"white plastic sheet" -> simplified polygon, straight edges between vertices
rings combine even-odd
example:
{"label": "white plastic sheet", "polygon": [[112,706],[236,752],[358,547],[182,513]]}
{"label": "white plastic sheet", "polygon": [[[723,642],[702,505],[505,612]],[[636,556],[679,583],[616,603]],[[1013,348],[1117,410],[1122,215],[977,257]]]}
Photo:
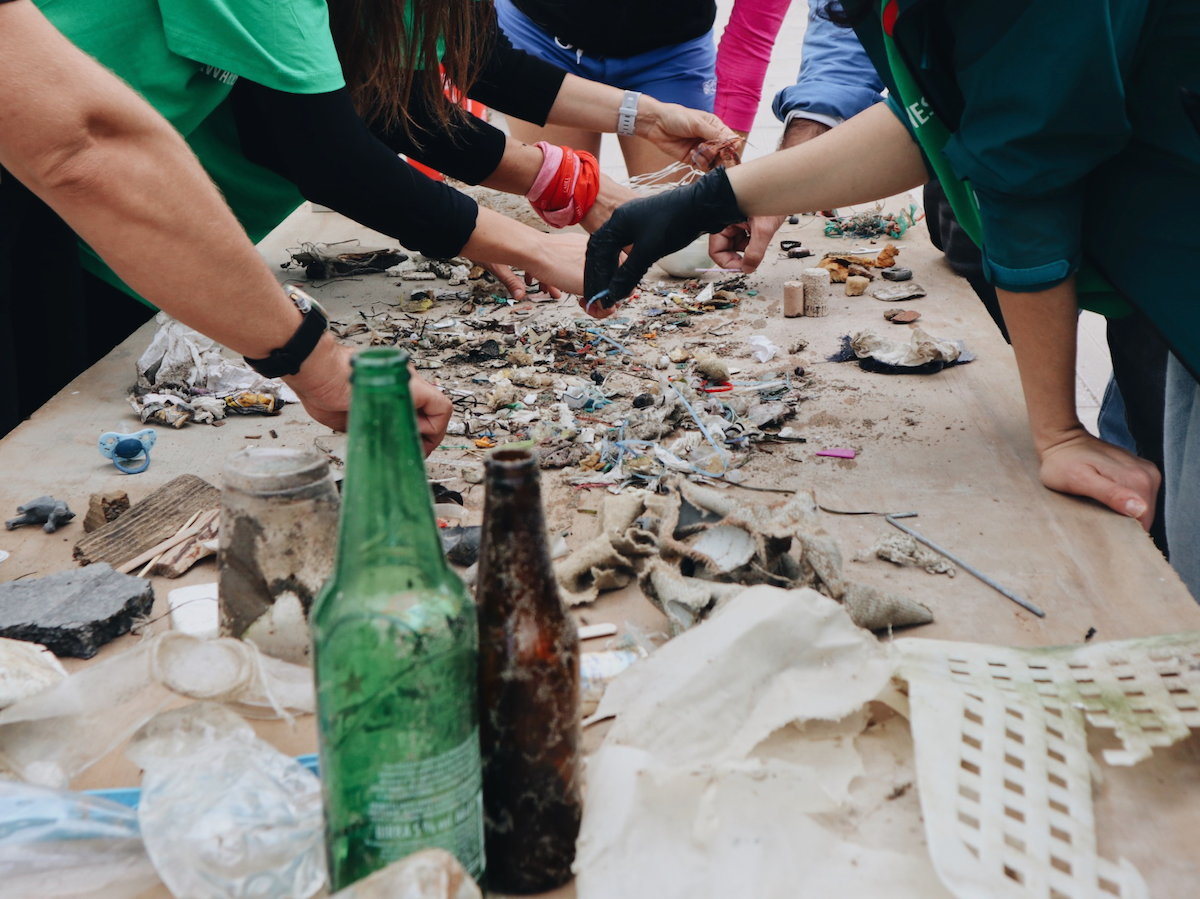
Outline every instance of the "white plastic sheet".
{"label": "white plastic sheet", "polygon": [[245,897],[284,897],[306,899],[324,886],[325,872],[320,782],[309,770],[256,736],[252,728],[230,710],[212,703],[200,703],[156,715],[132,739],[126,753],[144,772],[138,818],[146,849],[161,878],[175,896],[190,899],[241,899]]}
{"label": "white plastic sheet", "polygon": [[315,706],[311,669],[262,655],[252,644],[232,639],[204,640],[177,632],[167,632],[89,667],[0,712],[0,761],[27,781],[53,787],[65,787],[73,777],[122,744],[137,728],[181,697],[226,702],[247,718],[287,717],[290,713],[311,713]]}
{"label": "white plastic sheet", "polygon": [[848,801],[850,785],[863,769],[852,742],[867,723],[863,706],[886,690],[892,673],[892,661],[874,637],[853,624],[839,604],[813,591],[755,587],[732,599],[705,623],[683,633],[611,683],[594,719],[618,716],[602,747],[588,762],[589,795],[605,797],[586,806],[576,861],[578,899],[609,899],[614,896],[653,896],[657,899],[752,896],[756,899],[793,899],[797,896],[886,896],[895,899],[936,899],[946,896],[927,857],[862,845],[847,839],[814,816],[834,815]]}

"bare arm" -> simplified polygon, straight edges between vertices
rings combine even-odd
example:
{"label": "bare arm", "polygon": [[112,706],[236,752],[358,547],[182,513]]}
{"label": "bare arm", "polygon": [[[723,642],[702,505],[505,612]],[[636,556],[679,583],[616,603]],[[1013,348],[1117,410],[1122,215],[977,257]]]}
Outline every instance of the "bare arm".
{"label": "bare arm", "polygon": [[[0,86],[0,163],[51,207],[136,291],[185,323],[245,356],[262,357],[288,342],[300,323],[300,314],[289,301],[181,137],[157,113],[122,82],[64,38],[28,0],[0,5],[0,54],[8,71]],[[314,417],[334,427],[344,427],[349,400],[348,350],[326,335],[298,373],[288,379]],[[416,387],[427,439],[436,444],[449,417],[449,403],[430,386]]]}
{"label": "bare arm", "polygon": [[[690,161],[691,153],[704,141],[738,137],[713,114],[670,103],[664,103],[644,94],[640,99],[635,124],[635,134],[650,141],[673,158],[682,161]],[[551,108],[547,123],[601,133],[616,132],[624,92],[620,89],[568,74]]]}
{"label": "bare arm", "polygon": [[1062,492],[1090,497],[1125,515],[1137,519],[1148,530],[1154,517],[1156,498],[1161,477],[1154,465],[1090,435],[1078,420],[1075,403],[1075,380],[1077,307],[1073,280],[1048,290],[1032,293],[1015,293],[997,289],[1020,372],[1034,444],[1041,462],[1041,477],[1045,486]]}
{"label": "bare arm", "polygon": [[[752,216],[746,223],[733,225],[709,237],[709,255],[718,266],[754,273],[762,262],[769,244],[785,219],[785,214]],[[830,130],[829,125],[811,119],[795,118],[786,128],[778,150],[785,150],[813,139]]]}
{"label": "bare arm", "polygon": [[583,288],[583,267],[587,241],[585,234],[571,233],[551,235],[517,222],[481,205],[471,237],[461,251],[462,255],[478,262],[513,266],[524,270],[546,285],[551,285],[571,293],[581,293]]}
{"label": "bare arm", "polygon": [[748,216],[775,215],[815,211],[877,200],[911,189],[926,182],[928,177],[919,149],[905,127],[885,104],[876,104],[838,127],[802,144],[733,168],[728,172],[741,211]]}
{"label": "bare arm", "polygon": [[[692,184],[625,204],[614,212],[608,223],[592,234],[587,255],[586,295],[594,310],[598,299],[608,308],[629,294],[653,261],[686,245],[700,233],[717,233],[744,220],[801,211],[812,211],[884,198],[924,183],[928,179],[922,156],[905,127],[886,106],[877,105],[829,132],[790,149],[726,170],[714,170]],[[625,262],[617,266],[621,248],[628,248]],[[738,239],[726,233],[725,250]]]}

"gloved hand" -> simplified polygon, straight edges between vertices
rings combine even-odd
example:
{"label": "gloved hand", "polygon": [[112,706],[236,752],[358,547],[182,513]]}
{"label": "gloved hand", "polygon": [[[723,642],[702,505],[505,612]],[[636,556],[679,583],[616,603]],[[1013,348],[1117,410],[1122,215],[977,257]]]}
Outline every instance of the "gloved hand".
{"label": "gloved hand", "polygon": [[[655,261],[687,245],[701,233],[713,233],[746,218],[738,209],[737,200],[724,169],[718,168],[688,185],[629,202],[619,207],[607,222],[591,236],[588,244],[584,275],[585,297],[609,309],[632,291],[640,279]],[[631,245],[626,262],[617,268],[620,250]]]}

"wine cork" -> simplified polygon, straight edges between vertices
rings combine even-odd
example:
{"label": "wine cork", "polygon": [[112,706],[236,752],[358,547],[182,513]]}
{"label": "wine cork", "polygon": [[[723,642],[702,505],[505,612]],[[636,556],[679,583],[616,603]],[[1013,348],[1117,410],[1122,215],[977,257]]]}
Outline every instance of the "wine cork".
{"label": "wine cork", "polygon": [[827,315],[827,303],[830,281],[830,275],[827,270],[820,268],[807,268],[801,274],[803,289],[804,315],[818,317]]}
{"label": "wine cork", "polygon": [[784,300],[783,307],[785,318],[799,317],[804,315],[804,287],[801,281],[789,281],[784,284]]}

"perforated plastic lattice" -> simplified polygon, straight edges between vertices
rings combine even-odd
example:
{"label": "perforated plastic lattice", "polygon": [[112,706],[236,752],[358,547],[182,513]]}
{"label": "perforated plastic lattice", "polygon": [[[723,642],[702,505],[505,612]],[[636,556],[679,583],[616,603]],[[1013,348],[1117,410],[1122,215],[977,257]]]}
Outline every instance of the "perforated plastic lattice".
{"label": "perforated plastic lattice", "polygon": [[919,788],[931,855],[942,880],[960,899],[1014,897],[1045,899],[1132,899],[1149,895],[1139,872],[1126,860],[1110,861],[1097,855],[1091,784],[1092,760],[1087,751],[1085,723],[1112,730],[1124,748],[1103,752],[1108,764],[1130,765],[1186,736],[1191,728],[1200,727],[1200,634],[1182,634],[1143,640],[1032,650],[921,640],[898,641],[901,676],[908,681]]}

